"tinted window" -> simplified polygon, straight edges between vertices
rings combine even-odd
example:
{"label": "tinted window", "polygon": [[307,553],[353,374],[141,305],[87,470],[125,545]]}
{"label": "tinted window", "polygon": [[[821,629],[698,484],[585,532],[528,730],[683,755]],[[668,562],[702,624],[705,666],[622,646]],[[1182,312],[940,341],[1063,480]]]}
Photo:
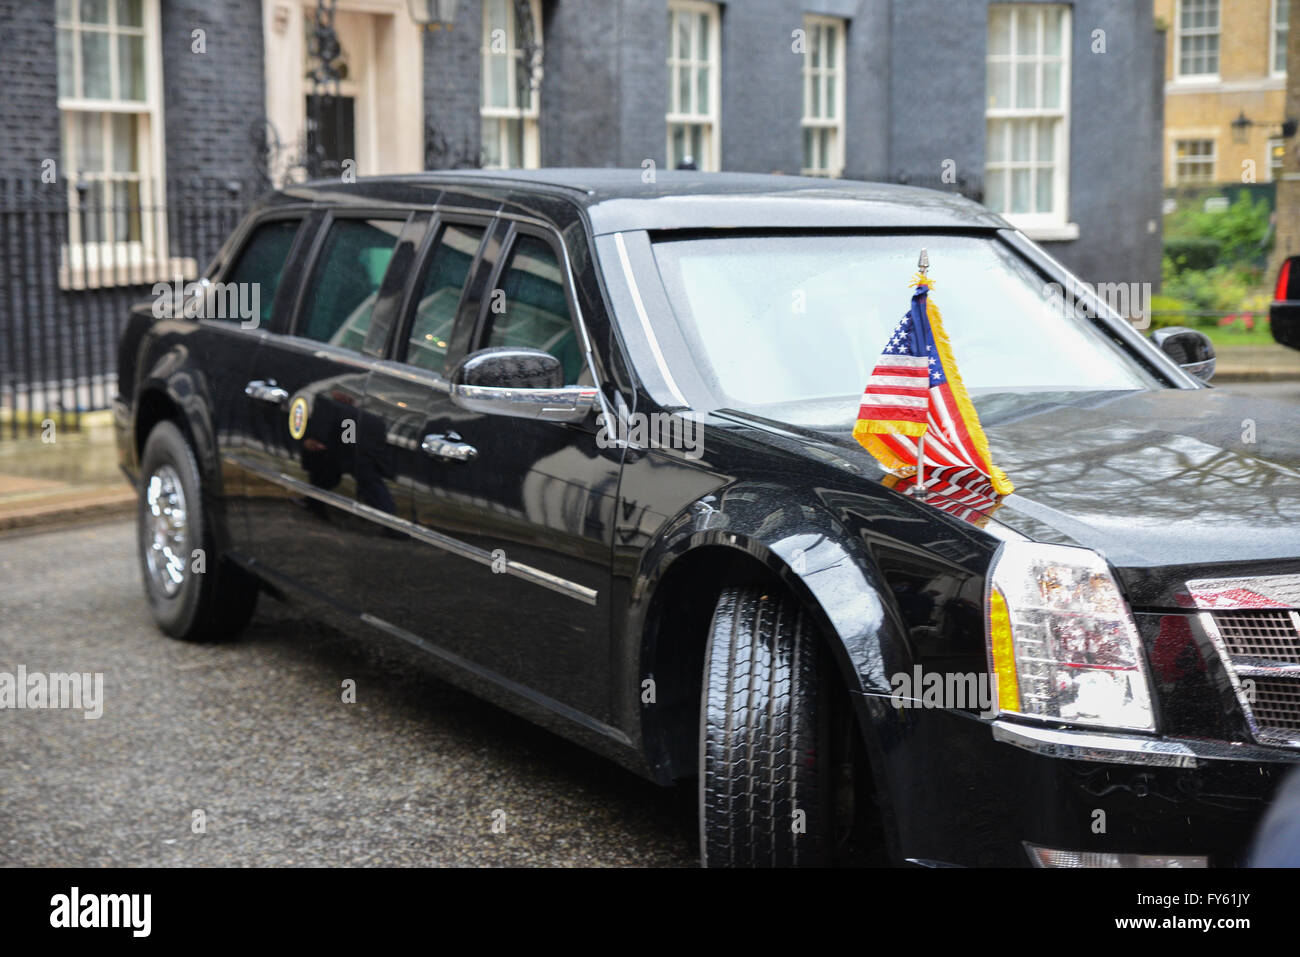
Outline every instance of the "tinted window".
{"label": "tinted window", "polygon": [[550,245],[542,239],[521,235],[514,244],[502,279],[489,304],[486,346],[511,346],[536,348],[549,352],[560,360],[564,368],[567,384],[575,384],[582,369],[582,358],[570,316],[560,264]]}
{"label": "tinted window", "polygon": [[412,324],[406,358],[407,363],[434,371],[441,371],[462,291],[485,230],[478,226],[448,225],[442,230],[425,275]]}
{"label": "tinted window", "polygon": [[260,320],[264,324],[270,319],[272,306],[283,272],[284,267],[300,225],[300,219],[271,221],[257,227],[238,254],[233,267],[222,282],[248,284],[257,290]]}
{"label": "tinted window", "polygon": [[299,321],[298,334],[311,339],[360,351],[365,341],[378,291],[404,221],[342,219],[334,222],[318,259],[302,316]]}

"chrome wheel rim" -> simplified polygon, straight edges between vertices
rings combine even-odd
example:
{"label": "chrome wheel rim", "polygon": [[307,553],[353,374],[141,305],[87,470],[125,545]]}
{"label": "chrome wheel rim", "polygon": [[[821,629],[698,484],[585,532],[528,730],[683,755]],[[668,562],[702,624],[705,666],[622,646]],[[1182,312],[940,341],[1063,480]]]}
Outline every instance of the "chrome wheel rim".
{"label": "chrome wheel rim", "polygon": [[185,496],[179,474],[169,465],[160,465],[150,476],[146,485],[145,554],[149,574],[156,588],[167,597],[173,597],[179,590],[185,579],[188,534],[188,515]]}

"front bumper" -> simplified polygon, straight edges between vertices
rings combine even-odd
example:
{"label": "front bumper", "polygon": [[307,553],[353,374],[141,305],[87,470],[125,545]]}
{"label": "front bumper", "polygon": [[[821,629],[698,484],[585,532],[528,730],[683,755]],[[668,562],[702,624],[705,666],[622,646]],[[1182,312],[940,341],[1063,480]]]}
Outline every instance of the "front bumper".
{"label": "front bumper", "polygon": [[917,709],[884,714],[877,699],[866,697],[863,704],[884,722],[877,725],[887,810],[896,840],[895,853],[901,860],[961,866],[1030,866],[1025,844],[1080,851],[1206,857],[1210,866],[1238,866],[1247,862],[1256,829],[1282,779],[1300,759],[1300,752],[1192,739],[1067,730],[1004,720],[990,722],[964,712]]}

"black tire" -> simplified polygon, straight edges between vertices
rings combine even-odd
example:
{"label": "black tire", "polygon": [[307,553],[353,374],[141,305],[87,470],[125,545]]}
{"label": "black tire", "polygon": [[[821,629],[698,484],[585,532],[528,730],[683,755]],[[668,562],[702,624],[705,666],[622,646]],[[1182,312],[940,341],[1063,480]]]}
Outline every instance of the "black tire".
{"label": "black tire", "polygon": [[706,649],[701,703],[699,800],[701,863],[705,866],[821,866],[827,863],[830,827],[827,739],[819,645],[814,625],[791,596],[760,587],[726,587],[717,602]]}
{"label": "black tire", "polygon": [[[259,589],[255,578],[214,554],[211,520],[204,503],[202,478],[193,451],[179,428],[172,421],[162,421],[151,430],[143,450],[137,510],[138,550],[146,598],[158,627],[170,637],[192,641],[215,641],[235,637],[248,622],[254,612]],[[151,477],[166,469],[178,479],[183,496],[186,527],[183,540],[174,550],[180,559],[182,580],[173,594],[168,594],[151,569],[149,555],[153,539],[154,515],[149,501]],[[194,550],[202,550],[202,566]]]}

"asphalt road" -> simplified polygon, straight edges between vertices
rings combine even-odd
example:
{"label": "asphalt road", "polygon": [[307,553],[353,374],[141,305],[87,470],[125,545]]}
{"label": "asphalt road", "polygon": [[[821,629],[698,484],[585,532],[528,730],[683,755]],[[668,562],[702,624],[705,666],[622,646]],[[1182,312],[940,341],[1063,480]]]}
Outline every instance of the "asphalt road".
{"label": "asphalt road", "polygon": [[[141,592],[129,520],[0,539],[0,671],[103,672],[105,710],[97,721],[73,711],[0,709],[0,865],[144,866],[419,865],[673,866],[695,864],[693,809],[687,794],[662,789],[435,678],[417,652],[381,636],[347,636],[301,619],[286,606],[265,598],[249,631],[236,643],[201,647],[164,638],[152,625]],[[357,703],[342,703],[341,683],[355,678]],[[196,809],[206,818],[206,833],[193,833]]]}

